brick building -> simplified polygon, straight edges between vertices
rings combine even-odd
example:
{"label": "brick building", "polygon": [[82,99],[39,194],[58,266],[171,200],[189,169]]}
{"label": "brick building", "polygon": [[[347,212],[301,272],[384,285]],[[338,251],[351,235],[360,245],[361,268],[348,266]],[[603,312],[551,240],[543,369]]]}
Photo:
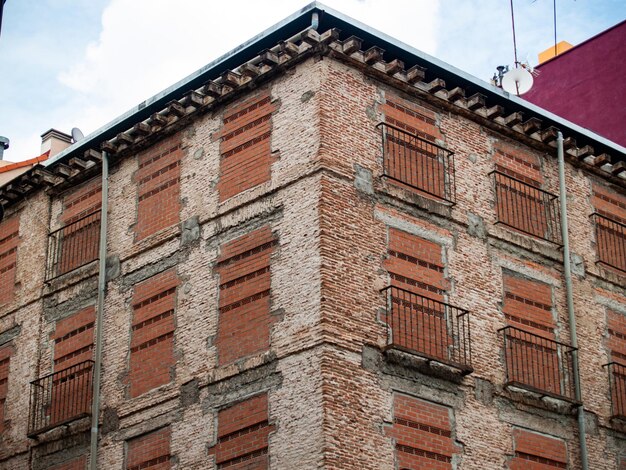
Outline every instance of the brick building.
{"label": "brick building", "polygon": [[[593,469],[626,469],[626,241],[625,149],[463,73],[321,5],[315,3],[0,188],[5,214],[0,226],[0,469],[83,469],[94,455],[100,468],[255,469],[518,469],[583,468],[581,454]],[[559,130],[563,136],[569,241],[561,236],[558,158]],[[571,248],[572,300],[569,304],[564,252]]]}

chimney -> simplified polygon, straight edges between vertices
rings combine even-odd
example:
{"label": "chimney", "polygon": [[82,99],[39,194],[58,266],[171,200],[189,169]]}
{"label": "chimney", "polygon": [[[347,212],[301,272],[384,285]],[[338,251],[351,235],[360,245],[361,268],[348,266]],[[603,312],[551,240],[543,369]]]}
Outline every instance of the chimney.
{"label": "chimney", "polygon": [[8,149],[9,148],[9,144],[10,142],[8,138],[3,136],[0,136],[0,160],[3,160],[3,156],[4,150]]}
{"label": "chimney", "polygon": [[574,47],[574,46],[566,41],[562,41],[554,46],[552,46],[542,52],[539,53],[538,56],[539,65],[561,54]]}
{"label": "chimney", "polygon": [[52,157],[71,145],[71,141],[72,139],[70,135],[64,133],[54,129],[51,129],[40,136],[42,137],[41,152],[42,154],[50,150],[49,157]]}

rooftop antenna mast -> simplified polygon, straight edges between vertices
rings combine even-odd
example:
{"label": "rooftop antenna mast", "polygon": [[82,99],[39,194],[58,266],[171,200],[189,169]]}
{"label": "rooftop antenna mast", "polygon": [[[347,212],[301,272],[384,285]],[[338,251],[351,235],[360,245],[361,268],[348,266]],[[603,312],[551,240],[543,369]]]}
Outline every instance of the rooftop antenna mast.
{"label": "rooftop antenna mast", "polygon": [[514,67],[517,68],[519,63],[518,61],[517,54],[516,39],[515,24],[514,11],[513,0],[510,0],[511,17],[512,25],[513,44],[514,50]]}
{"label": "rooftop antenna mast", "polygon": [[[533,79],[532,75],[527,69],[527,67],[520,63],[518,59],[517,52],[515,24],[513,0],[510,1],[513,41],[514,53],[514,68],[508,72],[508,70],[500,77],[500,85],[504,91],[518,96],[529,91],[533,84]],[[502,72],[499,67],[499,72],[502,73]]]}

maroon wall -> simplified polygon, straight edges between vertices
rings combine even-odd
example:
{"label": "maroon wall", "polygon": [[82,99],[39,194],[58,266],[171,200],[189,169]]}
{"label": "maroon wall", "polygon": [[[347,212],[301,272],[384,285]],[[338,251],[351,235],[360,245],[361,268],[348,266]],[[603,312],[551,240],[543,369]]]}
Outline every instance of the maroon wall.
{"label": "maroon wall", "polygon": [[536,77],[534,86],[523,98],[579,125],[589,129],[621,145],[626,147],[626,20],[588,40],[538,67],[540,74]]}

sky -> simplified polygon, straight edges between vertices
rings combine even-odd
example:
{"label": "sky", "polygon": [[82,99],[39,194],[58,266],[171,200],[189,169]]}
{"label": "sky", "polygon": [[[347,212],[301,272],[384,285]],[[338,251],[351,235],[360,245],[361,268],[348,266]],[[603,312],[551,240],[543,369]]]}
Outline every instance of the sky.
{"label": "sky", "polygon": [[[68,133],[75,126],[88,135],[146,99],[156,94],[306,5],[308,0],[231,0],[226,2],[211,0],[6,0],[0,36],[0,135],[10,138],[10,148],[4,152],[4,160],[21,161],[40,155],[41,134],[52,128]],[[324,0],[324,4],[486,81],[490,79],[498,65],[514,63],[510,0]],[[557,39],[577,44],[626,19],[625,0],[557,0]],[[554,44],[553,0],[513,0],[518,59],[536,66],[538,53]]]}

